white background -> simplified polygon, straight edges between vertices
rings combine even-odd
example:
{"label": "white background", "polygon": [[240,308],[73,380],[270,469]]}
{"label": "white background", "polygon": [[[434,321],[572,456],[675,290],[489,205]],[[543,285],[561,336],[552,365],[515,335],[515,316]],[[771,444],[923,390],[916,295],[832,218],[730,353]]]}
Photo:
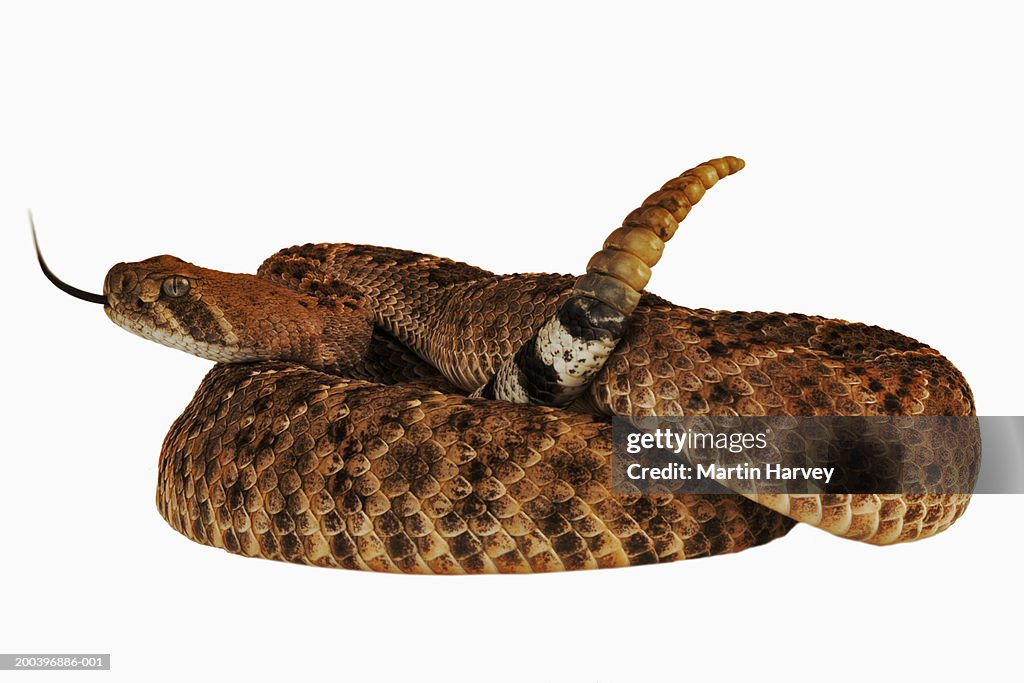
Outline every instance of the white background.
{"label": "white background", "polygon": [[154,507],[157,456],[162,437],[210,364],[135,338],[111,325],[99,308],[58,294],[36,270],[24,211],[32,206],[50,265],[69,282],[97,291],[110,264],[165,253],[223,270],[250,271],[278,248],[312,240],[374,243],[439,253],[498,271],[580,271],[607,232],[659,184],[697,162],[727,153],[743,156],[749,167],[715,188],[685,222],[654,274],[651,289],[681,304],[729,309],[800,311],[880,324],[919,338],[944,352],[969,378],[981,415],[1021,414],[1020,209],[1022,134],[1020,22],[1006,3],[751,3],[711,9],[692,5],[507,4],[501,9],[436,3],[343,8],[340,3],[4,3],[0,12],[0,222],[3,226],[3,423],[0,459],[0,650],[8,652],[111,652],[113,672],[75,676],[137,680],[147,671],[164,678],[306,680],[316,672],[337,679],[604,681],[720,676],[955,679],[1016,663],[1021,609],[1021,496],[980,496],[951,531],[921,543],[881,549],[836,539],[808,527],[741,555],[637,569],[529,577],[423,578],[322,570],[244,559],[191,543],[168,528]]}

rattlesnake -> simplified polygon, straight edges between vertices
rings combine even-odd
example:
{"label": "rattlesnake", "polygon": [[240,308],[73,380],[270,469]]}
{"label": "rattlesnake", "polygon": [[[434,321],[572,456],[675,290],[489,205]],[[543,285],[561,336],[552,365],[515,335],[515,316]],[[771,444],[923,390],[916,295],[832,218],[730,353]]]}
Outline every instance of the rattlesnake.
{"label": "rattlesnake", "polygon": [[[913,540],[945,530],[964,511],[977,470],[977,454],[969,448],[947,467],[967,485],[960,494],[861,494],[747,497],[726,492],[712,495],[614,495],[610,485],[611,415],[974,415],[973,397],[963,377],[944,357],[918,341],[881,328],[799,314],[723,312],[680,307],[642,291],[664,243],[705,189],[744,165],[728,156],[690,169],[655,193],[614,232],[580,279],[558,275],[495,275],[474,266],[397,249],[347,244],[309,244],[282,250],[262,264],[256,276],[221,273],[165,256],[111,268],[101,297],[62,284],[42,265],[49,278],[74,295],[103,303],[111,320],[136,334],[217,361],[166,437],[161,450],[157,501],[160,512],[175,529],[194,540],[239,554],[325,566],[416,573],[534,572],[646,564],[739,551],[782,536],[799,520],[843,536],[879,543]],[[514,405],[498,398],[548,405]]]}

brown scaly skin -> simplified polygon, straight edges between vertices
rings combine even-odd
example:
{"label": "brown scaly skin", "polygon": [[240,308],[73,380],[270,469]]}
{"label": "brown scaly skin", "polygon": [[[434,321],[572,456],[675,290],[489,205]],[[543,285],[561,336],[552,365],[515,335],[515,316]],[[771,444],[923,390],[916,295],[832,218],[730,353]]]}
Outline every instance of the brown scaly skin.
{"label": "brown scaly skin", "polygon": [[[760,496],[760,505],[738,495],[684,496],[610,496],[610,415],[828,415],[973,415],[973,399],[960,373],[937,352],[907,337],[874,327],[802,315],[715,312],[678,307],[646,293],[639,299],[625,337],[593,382],[585,399],[568,410],[468,399],[452,392],[476,389],[554,313],[576,284],[572,277],[549,275],[501,276],[436,257],[377,247],[326,244],[287,248],[262,265],[257,280],[309,295],[342,280],[359,305],[333,324],[365,330],[363,312],[370,310],[379,329],[368,355],[338,377],[287,362],[215,366],[168,435],[161,453],[158,505],[172,526],[195,540],[242,554],[329,566],[436,573],[546,571],[660,562],[740,550],[784,535],[793,522],[772,510],[846,536],[881,544],[924,537],[945,529],[964,511],[969,495]],[[657,193],[625,223],[674,230],[671,206],[679,197]],[[217,296],[233,297],[231,286],[203,291],[201,301],[225,311]],[[977,462],[954,463],[959,476],[973,482]],[[140,278],[151,275],[144,264],[134,264]],[[410,361],[410,349],[430,363]]]}
{"label": "brown scaly skin", "polygon": [[[959,372],[935,350],[897,333],[865,325],[796,314],[715,312],[672,305],[652,295],[643,295],[626,335],[590,387],[587,404],[573,408],[607,415],[974,415],[971,392]],[[445,372],[448,379],[465,392],[485,381],[514,350],[554,313],[563,298],[570,295],[574,279],[569,276],[527,275],[512,277],[485,277],[428,291],[431,300],[444,303],[431,310],[429,324],[406,318],[396,330],[408,332],[408,343]],[[965,510],[968,495],[892,496],[760,497],[760,502],[786,514],[844,536],[882,544],[928,536],[947,527]],[[317,252],[329,267],[347,271],[363,290],[371,301],[405,301],[414,298],[373,284],[373,272],[394,273],[410,253],[346,245],[318,245],[285,250],[263,267],[274,273],[277,258]],[[966,460],[958,477],[969,491],[977,473],[977,460]]]}
{"label": "brown scaly skin", "polygon": [[174,528],[194,540],[245,555],[334,567],[421,573],[535,572],[635,565],[735,552],[782,536],[793,522],[737,495],[613,497],[609,491],[611,434],[607,421],[579,413],[460,397],[406,384],[387,386],[327,375],[293,364],[216,365],[166,438],[161,457],[157,500],[161,513]]}

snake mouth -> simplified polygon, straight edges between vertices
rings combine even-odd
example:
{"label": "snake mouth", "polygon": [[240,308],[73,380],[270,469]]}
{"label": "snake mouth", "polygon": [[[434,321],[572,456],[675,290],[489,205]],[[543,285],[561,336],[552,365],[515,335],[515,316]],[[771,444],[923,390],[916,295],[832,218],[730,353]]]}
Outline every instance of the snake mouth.
{"label": "snake mouth", "polygon": [[74,297],[88,302],[101,304],[105,306],[109,304],[105,295],[91,293],[77,288],[62,281],[50,270],[43,257],[38,242],[33,217],[31,211],[29,211],[29,218],[37,259],[43,273],[57,288]]}

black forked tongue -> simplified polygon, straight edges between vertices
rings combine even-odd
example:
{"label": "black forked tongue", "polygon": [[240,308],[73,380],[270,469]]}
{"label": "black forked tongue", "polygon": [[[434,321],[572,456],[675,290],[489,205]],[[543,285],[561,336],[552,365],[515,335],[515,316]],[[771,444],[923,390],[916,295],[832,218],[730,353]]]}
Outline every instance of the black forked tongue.
{"label": "black forked tongue", "polygon": [[85,301],[106,305],[107,301],[106,297],[101,294],[90,293],[72,286],[60,280],[48,267],[41,253],[38,243],[34,222],[31,211],[29,211],[29,219],[37,257],[38,261],[43,273],[56,287],[72,296]]}

